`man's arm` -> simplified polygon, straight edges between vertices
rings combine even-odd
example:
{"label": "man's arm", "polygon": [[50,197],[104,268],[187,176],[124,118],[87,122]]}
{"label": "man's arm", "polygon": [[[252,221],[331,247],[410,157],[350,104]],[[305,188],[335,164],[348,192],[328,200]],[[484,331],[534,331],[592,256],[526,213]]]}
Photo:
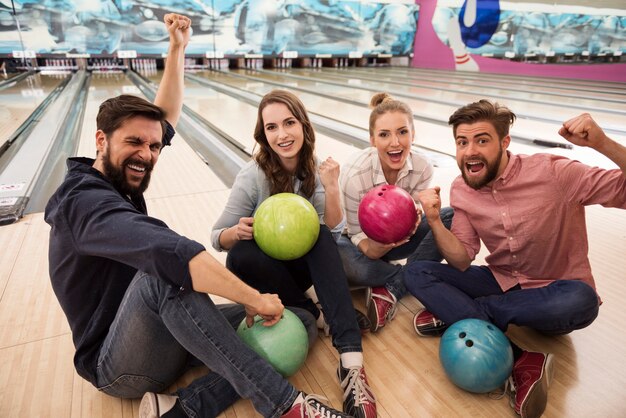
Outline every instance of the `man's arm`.
{"label": "man's arm", "polygon": [[441,207],[440,188],[436,185],[434,188],[424,190],[419,193],[419,199],[423,210],[432,231],[437,246],[441,254],[449,264],[461,271],[464,271],[470,267],[472,260],[469,256],[465,247],[453,233],[447,229],[441,220],[440,213]]}
{"label": "man's arm", "polygon": [[256,313],[267,320],[267,325],[273,324],[281,317],[284,307],[276,295],[261,294],[241,281],[205,251],[201,244],[186,238],[173,231],[163,222],[140,212],[128,201],[120,198],[119,193],[102,181],[101,183],[88,185],[88,189],[77,188],[77,192],[66,198],[62,215],[65,223],[71,230],[73,244],[78,252],[85,256],[101,257],[119,262],[171,283],[177,287],[191,288],[196,291],[215,294],[243,304],[249,317],[249,325]]}
{"label": "man's arm", "polygon": [[609,138],[588,113],[584,113],[563,123],[563,126],[559,129],[559,134],[569,141],[576,145],[589,147],[596,150],[610,159],[618,165],[626,178],[626,147]]}
{"label": "man's arm", "polygon": [[183,103],[184,83],[184,53],[190,37],[191,31],[191,20],[184,16],[172,13],[164,15],[164,21],[170,36],[170,40],[164,72],[154,102],[158,106],[165,110],[168,122],[175,127],[179,119],[181,112]]}
{"label": "man's arm", "polygon": [[189,267],[193,290],[199,292],[209,293],[221,296],[243,305],[246,310],[248,326],[252,325],[254,315],[258,314],[265,319],[264,325],[272,325],[279,321],[283,312],[284,308],[278,296],[274,294],[262,294],[246,284],[229,271],[206,251],[202,251],[190,260]]}

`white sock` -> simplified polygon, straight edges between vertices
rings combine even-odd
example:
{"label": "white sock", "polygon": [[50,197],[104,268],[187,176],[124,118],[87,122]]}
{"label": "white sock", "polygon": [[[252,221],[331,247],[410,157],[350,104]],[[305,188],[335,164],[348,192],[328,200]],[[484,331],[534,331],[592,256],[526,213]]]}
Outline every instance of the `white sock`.
{"label": "white sock", "polygon": [[363,367],[363,356],[362,352],[348,352],[340,354],[340,359],[342,367],[346,368],[357,367]]}
{"label": "white sock", "polygon": [[320,303],[319,302],[319,299],[316,293],[314,286],[309,287],[304,293],[316,304]]}

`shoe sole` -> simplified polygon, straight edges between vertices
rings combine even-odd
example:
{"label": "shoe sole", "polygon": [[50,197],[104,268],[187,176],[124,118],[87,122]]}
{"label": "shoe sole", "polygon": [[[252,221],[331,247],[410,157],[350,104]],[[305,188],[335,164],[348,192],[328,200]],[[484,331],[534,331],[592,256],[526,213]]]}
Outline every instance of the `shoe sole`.
{"label": "shoe sole", "polygon": [[355,309],[357,319],[357,323],[360,331],[362,335],[369,332],[371,327],[371,322],[367,316],[368,315],[364,314],[360,311]]}
{"label": "shoe sole", "polygon": [[146,393],[143,397],[139,409],[139,418],[158,418],[159,416],[158,400],[156,396],[150,393]]}
{"label": "shoe sole", "polygon": [[378,325],[378,314],[375,303],[370,303],[368,308],[367,311],[367,317],[370,322],[370,332],[374,333],[375,332],[380,328]]}
{"label": "shoe sole", "polygon": [[554,358],[553,354],[547,354],[545,363],[542,369],[542,374],[540,378],[531,389],[526,401],[521,409],[520,414],[522,418],[539,418],[543,413],[547,405],[548,389],[554,374],[553,362]]}

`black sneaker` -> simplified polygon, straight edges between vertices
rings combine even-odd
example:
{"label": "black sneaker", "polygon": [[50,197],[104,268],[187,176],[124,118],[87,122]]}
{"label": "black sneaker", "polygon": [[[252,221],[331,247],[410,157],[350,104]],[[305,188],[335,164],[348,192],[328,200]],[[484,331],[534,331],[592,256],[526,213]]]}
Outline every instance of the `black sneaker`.
{"label": "black sneaker", "polygon": [[343,393],[343,408],[344,412],[356,418],[373,418],[377,417],[376,401],[371,389],[368,384],[367,378],[363,367],[343,368],[340,363],[338,370],[338,375]]}
{"label": "black sneaker", "polygon": [[296,401],[288,411],[281,415],[281,418],[356,418],[347,414],[329,407],[320,402],[321,397],[314,395],[308,395],[301,393],[303,399]]}

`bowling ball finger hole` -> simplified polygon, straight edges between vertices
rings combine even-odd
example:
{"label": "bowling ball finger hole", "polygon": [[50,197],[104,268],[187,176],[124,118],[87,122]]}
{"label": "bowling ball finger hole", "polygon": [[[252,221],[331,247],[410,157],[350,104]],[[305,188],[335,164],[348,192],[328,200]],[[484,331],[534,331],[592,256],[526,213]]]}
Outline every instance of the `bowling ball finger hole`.
{"label": "bowling ball finger hole", "polygon": [[464,338],[466,337],[466,333],[465,332],[461,332],[460,334],[459,332],[459,338],[463,339]]}
{"label": "bowling ball finger hole", "polygon": [[383,194],[384,193],[380,192],[379,191],[378,196],[383,196]]}
{"label": "bowling ball finger hole", "polygon": [[466,346],[468,347],[472,347],[474,344],[472,340],[467,340],[465,343]]}

